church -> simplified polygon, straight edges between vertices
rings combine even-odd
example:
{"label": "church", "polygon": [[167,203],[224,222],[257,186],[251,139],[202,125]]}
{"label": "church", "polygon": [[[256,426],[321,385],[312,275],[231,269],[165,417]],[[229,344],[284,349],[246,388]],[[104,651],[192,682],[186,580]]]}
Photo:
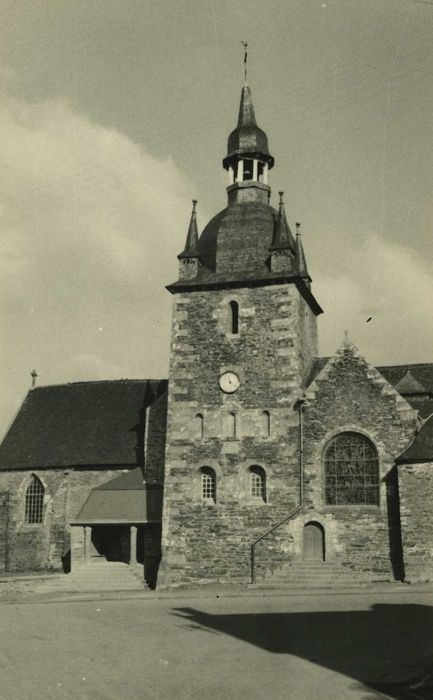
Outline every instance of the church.
{"label": "church", "polygon": [[328,572],[333,582],[424,581],[433,579],[433,363],[373,367],[346,337],[332,358],[319,356],[317,318],[323,311],[314,294],[299,224],[289,227],[282,191],[272,207],[270,181],[274,162],[265,132],[257,124],[249,85],[242,87],[237,127],[230,133],[223,165],[228,177],[226,208],[214,216],[199,235],[194,201],[184,249],[179,255],[179,278],[167,287],[173,301],[169,378],[85,382],[31,387],[0,447],[0,573],[45,570],[70,572],[102,562],[119,562],[139,569],[150,588],[219,583],[302,583]]}

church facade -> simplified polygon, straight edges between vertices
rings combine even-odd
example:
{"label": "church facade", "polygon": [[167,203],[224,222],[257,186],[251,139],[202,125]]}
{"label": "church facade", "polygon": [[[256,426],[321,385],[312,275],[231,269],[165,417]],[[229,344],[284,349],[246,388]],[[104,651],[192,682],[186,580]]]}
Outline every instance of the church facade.
{"label": "church facade", "polygon": [[223,166],[228,172],[227,207],[211,220],[199,236],[195,201],[184,250],[179,254],[179,279],[168,287],[173,299],[169,380],[128,380],[80,383],[31,389],[0,447],[0,571],[72,568],[105,558],[141,566],[150,587],[267,580],[289,581],[326,567],[342,579],[349,574],[360,580],[426,581],[433,577],[433,364],[372,367],[347,338],[332,358],[318,356],[317,317],[323,312],[314,295],[298,224],[294,236],[287,220],[282,191],[276,209],[271,205],[270,172],[274,164],[265,132],[257,125],[249,86],[242,87],[238,124],[230,135]]}

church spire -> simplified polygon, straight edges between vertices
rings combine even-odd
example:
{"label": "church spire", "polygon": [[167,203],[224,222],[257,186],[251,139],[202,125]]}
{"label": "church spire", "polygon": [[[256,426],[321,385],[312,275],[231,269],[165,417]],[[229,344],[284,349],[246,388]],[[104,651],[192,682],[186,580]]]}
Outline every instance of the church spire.
{"label": "church spire", "polygon": [[269,151],[267,135],[257,124],[249,85],[246,83],[242,86],[237,127],[229,134],[227,149],[227,154],[223,161],[223,167],[229,172],[229,184],[228,191],[230,204],[237,202],[254,200],[269,203],[270,189],[268,185],[268,171],[274,166],[274,159]]}

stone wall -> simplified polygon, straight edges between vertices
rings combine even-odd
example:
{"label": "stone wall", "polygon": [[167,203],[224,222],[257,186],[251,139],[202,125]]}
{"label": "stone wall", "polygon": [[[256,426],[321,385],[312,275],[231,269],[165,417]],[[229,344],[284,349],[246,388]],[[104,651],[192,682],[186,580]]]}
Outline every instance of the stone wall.
{"label": "stone wall", "polygon": [[[166,483],[163,522],[163,558],[159,581],[164,585],[221,580],[244,581],[250,578],[251,544],[300,505],[299,417],[293,401],[299,394],[312,345],[311,336],[290,315],[295,308],[297,321],[302,317],[291,292],[257,295],[256,291],[233,295],[239,304],[241,323],[238,355],[235,339],[223,335],[222,309],[228,297],[214,297],[213,326],[208,322],[208,300],[189,297],[176,305],[174,321],[174,347],[171,365]],[[326,558],[374,580],[401,578],[401,547],[394,461],[412,439],[416,425],[416,412],[350,344],[346,342],[307,390],[303,414],[304,500],[302,510],[256,546],[256,568],[258,576],[266,576],[303,558],[303,527],[310,521],[321,524],[325,531]],[[379,463],[380,503],[373,506],[330,506],[324,500],[323,452],[328,440],[338,432],[355,431],[367,436],[377,449]],[[259,504],[250,497],[249,466],[261,465],[267,473],[267,500]],[[210,466],[217,475],[217,503],[202,501],[200,467]],[[218,374],[227,369],[238,372],[242,387],[231,397],[218,390]],[[223,439],[223,415],[226,410],[234,411],[239,419],[239,432],[234,440]],[[265,408],[271,415],[271,437],[260,437],[260,411]],[[199,411],[205,419],[203,438],[194,435],[194,414]],[[311,343],[303,353],[299,338]]]}
{"label": "stone wall", "polygon": [[[48,569],[58,570],[68,568],[70,552],[70,532],[69,523],[78,513],[93,488],[121,474],[121,469],[94,470],[84,469],[57,469],[42,470],[5,472],[0,473],[0,569],[11,571],[28,571]],[[39,478],[45,489],[43,524],[28,524],[24,523],[25,493],[32,474]]]}
{"label": "stone wall", "polygon": [[[304,408],[304,510],[302,522],[307,518],[322,524],[325,530],[328,557],[354,570],[376,577],[393,577],[398,569],[398,519],[398,498],[393,481],[394,460],[407,446],[412,438],[416,427],[416,413],[406,402],[384,379],[379,372],[362,358],[354,346],[347,342],[328,363],[307,391],[307,401]],[[330,438],[344,431],[359,432],[367,437],[376,448],[379,460],[379,476],[380,484],[379,505],[330,506],[325,503],[324,490],[323,452]],[[294,541],[293,552],[295,556],[300,555],[302,528],[292,523]]]}
{"label": "stone wall", "polygon": [[165,392],[152,404],[147,408],[145,433],[144,437],[145,443],[144,467],[145,471],[145,479],[149,482],[155,481],[161,483],[164,481],[164,467],[166,440],[167,400],[167,393]]}
{"label": "stone wall", "polygon": [[9,552],[8,541],[9,519],[9,494],[4,492],[0,492],[0,572],[7,570],[8,566]]}
{"label": "stone wall", "polygon": [[405,464],[398,467],[399,476],[400,510],[405,577],[409,581],[433,581],[433,521],[432,517],[433,505],[433,463],[424,463],[422,464]]}
{"label": "stone wall", "polygon": [[[295,286],[289,284],[268,287],[183,293],[175,296],[174,303],[168,413],[166,465],[163,522],[163,558],[158,581],[163,585],[220,580],[248,580],[250,575],[250,550],[252,542],[286,515],[299,501],[298,415],[294,406],[317,351],[315,317]],[[205,466],[213,468],[217,478],[217,503],[210,503],[202,500],[200,469]],[[259,465],[265,470],[267,481],[267,502],[252,498],[249,467]],[[227,370],[235,372],[240,380],[240,388],[233,394],[222,393],[218,382],[220,375]],[[231,334],[229,303],[232,299],[239,305],[239,334]],[[236,436],[226,434],[225,421],[229,412],[236,415]],[[261,426],[263,410],[270,414],[270,436],[265,435]],[[198,413],[203,416],[203,436],[197,433],[195,418]]]}

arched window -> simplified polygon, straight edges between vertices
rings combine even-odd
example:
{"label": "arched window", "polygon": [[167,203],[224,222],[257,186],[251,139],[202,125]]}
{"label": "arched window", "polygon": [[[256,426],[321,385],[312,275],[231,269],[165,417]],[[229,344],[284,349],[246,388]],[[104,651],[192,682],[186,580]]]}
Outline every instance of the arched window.
{"label": "arched window", "polygon": [[325,479],[325,503],[331,505],[379,505],[379,465],[377,452],[375,447],[370,440],[360,433],[352,432],[346,432],[336,435],[326,446],[324,457]]}
{"label": "arched window", "polygon": [[270,437],[270,415],[269,411],[265,410],[266,411],[263,411],[261,415],[261,419],[260,430],[261,436],[265,438]]}
{"label": "arched window", "polygon": [[249,470],[250,474],[251,492],[252,498],[265,502],[266,502],[266,474],[262,467],[256,466],[252,466]]}
{"label": "arched window", "polygon": [[203,500],[216,502],[216,475],[213,469],[209,467],[204,467],[200,469],[201,473],[201,486],[202,498]]}
{"label": "arched window", "polygon": [[29,485],[27,488],[25,498],[25,522],[31,524],[36,524],[44,522],[43,521],[44,487],[39,479],[33,474]]}
{"label": "arched window", "polygon": [[236,422],[236,415],[234,412],[230,412],[223,415],[223,434],[224,438],[232,439],[236,438],[237,429]]}
{"label": "arched window", "polygon": [[202,414],[199,413],[195,415],[194,422],[194,429],[195,437],[198,439],[202,439],[204,436],[204,418]]}
{"label": "arched window", "polygon": [[239,330],[239,304],[233,300],[229,302],[230,311],[229,318],[229,332],[232,334],[238,334]]}

